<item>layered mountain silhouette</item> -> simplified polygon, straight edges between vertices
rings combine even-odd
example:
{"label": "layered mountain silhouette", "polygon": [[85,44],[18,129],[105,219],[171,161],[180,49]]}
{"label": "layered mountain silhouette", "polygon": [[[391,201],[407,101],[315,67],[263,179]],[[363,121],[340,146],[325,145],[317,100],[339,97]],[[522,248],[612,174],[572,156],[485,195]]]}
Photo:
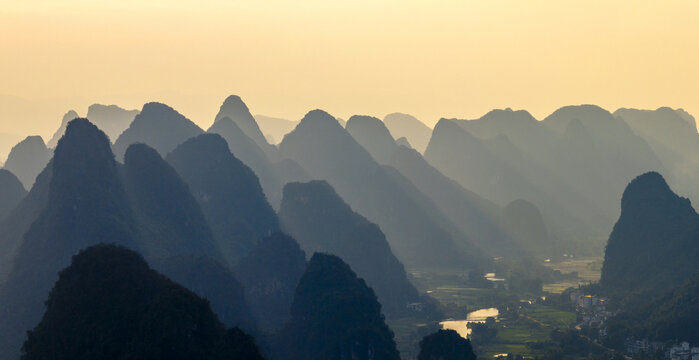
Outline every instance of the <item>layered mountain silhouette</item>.
{"label": "layered mountain silhouette", "polygon": [[463,188],[461,185],[447,177],[433,167],[415,150],[400,145],[395,151],[389,164],[402,173],[407,178],[438,206],[444,215],[476,244],[493,256],[499,256],[518,257],[524,255],[525,249],[529,249],[525,244],[516,244],[513,238],[514,234],[504,231],[499,224],[500,207],[472,192]]}
{"label": "layered mountain silhouette", "polygon": [[13,134],[5,133],[0,133],[0,167],[4,166],[4,162],[5,162],[10,151],[12,147],[18,143],[22,139],[18,136]]}
{"label": "layered mountain silhouette", "polygon": [[394,255],[381,229],[351,209],[326,181],[314,181],[307,183],[290,183],[285,186],[283,199],[279,214],[279,219],[283,230],[293,236],[307,253],[319,252],[333,254],[340,257],[358,273],[376,293],[386,314],[390,316],[404,315],[408,312],[407,307],[409,303],[421,301],[418,292],[408,280],[403,265]]}
{"label": "layered mountain silhouette", "polygon": [[439,210],[405,178],[393,169],[380,166],[364,148],[330,115],[320,110],[315,110],[308,113],[294,130],[286,136],[279,147],[283,155],[298,162],[312,178],[326,180],[352,208],[380,227],[398,258],[408,266],[448,266],[467,267],[477,262],[473,245],[439,214]]}
{"label": "layered mountain silhouette", "polygon": [[73,110],[69,110],[62,118],[61,123],[58,129],[54,134],[50,140],[48,141],[47,146],[52,149],[56,147],[59,140],[65,133],[66,128],[69,122],[76,118],[80,117],[78,113]]}
{"label": "layered mountain silhouette", "polygon": [[128,194],[130,204],[139,225],[139,235],[142,239],[141,253],[148,259],[162,259],[172,256],[185,255],[205,255],[222,260],[220,252],[198,202],[190,192],[187,185],[170,165],[152,148],[144,144],[133,144],[126,150],[124,166],[124,184]]}
{"label": "layered mountain silhouette", "polygon": [[210,301],[213,310],[227,327],[237,326],[247,331],[255,332],[256,328],[241,285],[225,265],[226,261],[221,253],[198,202],[190,192],[189,188],[170,165],[153,149],[144,144],[133,144],[125,151],[124,182],[128,196],[138,227],[139,250],[155,269]]}
{"label": "layered mountain silhouette", "polygon": [[277,144],[282,141],[283,137],[288,133],[294,129],[297,124],[297,122],[285,119],[272,117],[258,114],[259,115],[254,115],[254,117],[269,144]]}
{"label": "layered mountain silhouette", "polygon": [[144,105],[141,111],[133,120],[127,129],[123,131],[115,141],[113,148],[117,159],[123,159],[124,154],[129,145],[136,143],[145,143],[157,150],[161,156],[165,156],[179,145],[188,139],[203,133],[202,129],[172,108],[164,104],[153,102]]}
{"label": "layered mountain silhouette", "polygon": [[7,278],[13,266],[16,255],[22,243],[25,234],[31,225],[39,216],[48,201],[49,186],[51,179],[53,165],[51,161],[42,172],[37,177],[35,184],[26,196],[7,214],[5,219],[0,222],[0,288]]}
{"label": "layered mountain silhouette", "polygon": [[634,132],[645,139],[661,161],[666,170],[662,173],[667,177],[667,181],[680,192],[695,200],[699,198],[699,190],[695,187],[699,177],[699,133],[697,133],[696,122],[692,116],[680,109],[674,110],[667,107],[662,107],[654,110],[620,109],[614,112],[614,116],[626,122]]}
{"label": "layered mountain silhouette", "polygon": [[283,185],[292,181],[305,181],[309,179],[307,172],[294,160],[281,158],[278,149],[267,142],[265,138],[260,136],[261,132],[256,120],[250,113],[249,109],[238,96],[232,95],[226,99],[214,123],[206,132],[219,134],[226,140],[232,153],[239,159],[253,170],[258,177],[269,202],[276,209],[280,205]]}
{"label": "layered mountain silhouette", "polygon": [[294,239],[281,233],[276,233],[263,239],[244,257],[236,265],[234,269],[236,275],[244,285],[246,295],[256,322],[262,331],[269,333],[275,332],[282,328],[290,318],[290,310],[295,290],[306,268],[306,256]]}
{"label": "layered mountain silhouette", "polygon": [[109,143],[107,136],[86,119],[75,119],[68,124],[65,135],[59,142],[54,153],[46,206],[27,231],[15,259],[13,267],[6,282],[0,291],[0,352],[11,359],[19,352],[24,332],[37,324],[43,311],[43,303],[57,277],[58,271],[68,265],[71,257],[86,247],[99,243],[111,243],[132,247],[136,246],[134,221]]}
{"label": "layered mountain silhouette", "polygon": [[539,208],[550,231],[570,247],[572,241],[581,244],[587,238],[604,236],[608,232],[618,211],[616,200],[626,184],[638,174],[652,170],[662,170],[663,166],[645,140],[635,134],[623,120],[596,106],[582,105],[562,107],[542,121],[537,121],[527,111],[494,110],[476,120],[441,120],[435,128],[425,156],[431,164],[466,188],[503,206],[517,199],[527,200]]}
{"label": "layered mountain silhouette", "polygon": [[[575,229],[576,234],[581,231],[584,223],[571,212],[563,203],[564,199],[558,199],[542,189],[538,183],[522,173],[524,167],[529,166],[521,151],[514,146],[504,134],[488,140],[481,139],[473,135],[454,121],[443,119],[436,125],[425,156],[429,163],[445,175],[453,179],[466,188],[502,206],[519,198],[529,200],[545,211],[546,221],[565,229]],[[537,173],[537,168],[527,169],[527,173]],[[554,185],[554,179],[549,178],[546,183]],[[584,198],[579,203],[584,204]]]}
{"label": "layered mountain silhouette", "polygon": [[123,131],[127,129],[136,116],[139,114],[139,110],[127,110],[115,105],[110,105],[94,104],[89,106],[86,117],[99,128],[113,141],[115,141]]}
{"label": "layered mountain silhouette", "polygon": [[513,201],[502,209],[500,220],[500,224],[503,230],[512,237],[519,247],[527,250],[531,255],[548,256],[556,255],[556,247],[558,244],[552,239],[545,225],[540,210],[533,204],[525,200],[518,199]]}
{"label": "layered mountain silhouette", "polygon": [[101,359],[150,358],[187,359],[262,359],[253,338],[237,329],[227,331],[211,310],[207,301],[152,270],[141,256],[135,252],[122,247],[102,244],[91,247],[74,256],[70,265],[62,271],[48,298],[46,311],[40,323],[30,332],[22,350],[22,359],[84,359],[97,357]]}
{"label": "layered mountain silhouette", "polygon": [[4,220],[26,195],[27,193],[22,184],[16,176],[9,171],[4,169],[0,169],[0,222]]}
{"label": "layered mountain silhouette", "polygon": [[[115,141],[124,130],[128,128],[131,123],[139,112],[138,110],[127,110],[115,105],[92,104],[88,108],[86,117],[109,137],[111,141]],[[79,117],[79,116],[74,110],[70,110],[63,117],[60,127],[54,134],[47,144],[49,148],[55,148],[59,139],[64,135],[66,127],[69,121]]]}
{"label": "layered mountain silhouette", "polygon": [[255,173],[232,154],[225,140],[217,134],[204,134],[184,142],[167,156],[167,160],[187,184],[200,206],[212,231],[215,241],[224,258],[229,264],[233,264],[250,251],[259,240],[279,230],[275,212],[267,201]]}
{"label": "layered mountain silhouette", "polygon": [[337,256],[317,253],[312,257],[304,274],[296,290],[291,310],[292,317],[290,322],[279,335],[278,346],[275,358],[284,359],[355,359],[359,360],[380,359],[400,359],[393,338],[393,334],[384,321],[381,312],[381,307],[373,292],[362,279],[357,277],[350,267]]}
{"label": "layered mountain silhouette", "polygon": [[404,146],[404,147],[412,149],[413,148],[410,144],[406,137],[403,137],[396,139],[396,145],[399,146]]}
{"label": "layered mountain silhouette", "polygon": [[432,131],[429,127],[411,115],[399,113],[393,113],[385,116],[383,120],[386,126],[390,131],[393,137],[397,139],[400,138],[405,137],[415,149],[421,153],[424,153],[430,139]]}
{"label": "layered mountain silhouette", "polygon": [[51,151],[47,148],[43,140],[40,136],[29,136],[17,144],[12,148],[4,165],[4,168],[10,171],[21,181],[25,189],[31,189],[35,181],[37,176],[51,159],[52,155]]}
{"label": "layered mountain silhouette", "polygon": [[628,303],[632,304],[642,299],[646,301],[664,294],[687,281],[691,276],[699,271],[699,216],[693,208],[689,200],[673,193],[661,175],[651,171],[638,177],[627,186],[621,201],[621,214],[611,234],[607,245],[600,284],[605,292],[614,300],[622,304]]}
{"label": "layered mountain silhouette", "polygon": [[396,147],[395,141],[385,124],[375,117],[367,116],[355,116],[350,117],[345,127],[348,133],[362,146],[366,149],[379,164],[388,164]]}
{"label": "layered mountain silhouette", "polygon": [[262,187],[271,204],[279,204],[281,197],[282,180],[281,180],[277,170],[263,150],[249,137],[245,134],[239,126],[233,120],[228,117],[224,117],[217,120],[207,131],[209,133],[214,133],[219,135],[225,139],[231,152],[246,165],[251,168],[260,181]]}
{"label": "layered mountain silhouette", "polygon": [[242,131],[249,138],[268,156],[275,161],[277,157],[276,148],[268,143],[260,128],[246,105],[238,95],[231,95],[226,98],[221,106],[219,111],[214,120],[214,124],[224,118],[230,118]]}
{"label": "layered mountain silhouette", "polygon": [[163,259],[149,260],[154,269],[180,284],[209,301],[211,308],[221,321],[228,327],[238,327],[249,333],[257,333],[257,326],[243,287],[227,266],[224,265],[213,257],[197,254],[182,254]]}

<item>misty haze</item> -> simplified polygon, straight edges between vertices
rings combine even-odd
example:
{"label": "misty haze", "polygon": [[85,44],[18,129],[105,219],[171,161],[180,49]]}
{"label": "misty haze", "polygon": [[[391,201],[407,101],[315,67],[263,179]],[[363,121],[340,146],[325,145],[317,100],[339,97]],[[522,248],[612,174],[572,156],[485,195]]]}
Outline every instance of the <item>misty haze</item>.
{"label": "misty haze", "polygon": [[699,45],[697,2],[532,3],[523,1],[327,2],[180,1],[98,2],[63,0],[6,3],[0,11],[0,66],[0,308],[0,360],[86,359],[339,360],[624,360],[699,360],[699,216],[693,204],[699,203]]}

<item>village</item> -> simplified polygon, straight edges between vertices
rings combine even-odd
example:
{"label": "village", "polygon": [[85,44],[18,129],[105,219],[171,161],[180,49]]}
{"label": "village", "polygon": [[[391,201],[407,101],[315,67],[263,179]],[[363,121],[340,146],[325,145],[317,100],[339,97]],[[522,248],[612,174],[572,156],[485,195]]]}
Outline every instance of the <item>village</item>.
{"label": "village", "polygon": [[[699,346],[692,347],[689,342],[684,341],[680,342],[676,341],[669,342],[651,341],[647,339],[638,339],[631,337],[625,339],[624,343],[624,347],[629,359],[637,358],[641,355],[654,355],[658,358],[669,360],[699,360]],[[576,325],[576,329],[581,330],[585,328],[590,329],[597,329],[599,338],[607,336],[606,321],[615,314],[607,309],[606,302],[608,301],[604,298],[584,293],[580,291],[573,291],[570,295],[570,299],[581,321]]]}

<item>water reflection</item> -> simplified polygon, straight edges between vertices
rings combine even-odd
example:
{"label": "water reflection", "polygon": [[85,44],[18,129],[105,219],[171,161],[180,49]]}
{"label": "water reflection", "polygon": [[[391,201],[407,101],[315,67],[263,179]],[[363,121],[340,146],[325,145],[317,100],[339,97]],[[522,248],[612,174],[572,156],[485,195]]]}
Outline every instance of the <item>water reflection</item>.
{"label": "water reflection", "polygon": [[439,323],[443,329],[448,329],[455,330],[461,337],[467,338],[471,332],[467,325],[470,323],[485,322],[486,318],[491,317],[497,319],[499,312],[497,308],[487,308],[478,310],[468,313],[465,320],[446,320]]}

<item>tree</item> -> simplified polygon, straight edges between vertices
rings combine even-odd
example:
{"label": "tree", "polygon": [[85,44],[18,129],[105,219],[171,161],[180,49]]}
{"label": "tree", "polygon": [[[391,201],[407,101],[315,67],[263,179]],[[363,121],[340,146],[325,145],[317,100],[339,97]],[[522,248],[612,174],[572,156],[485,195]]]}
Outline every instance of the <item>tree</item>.
{"label": "tree", "polygon": [[470,341],[461,337],[455,330],[440,330],[425,337],[420,342],[420,352],[418,356],[418,360],[475,360],[476,356],[472,348]]}

